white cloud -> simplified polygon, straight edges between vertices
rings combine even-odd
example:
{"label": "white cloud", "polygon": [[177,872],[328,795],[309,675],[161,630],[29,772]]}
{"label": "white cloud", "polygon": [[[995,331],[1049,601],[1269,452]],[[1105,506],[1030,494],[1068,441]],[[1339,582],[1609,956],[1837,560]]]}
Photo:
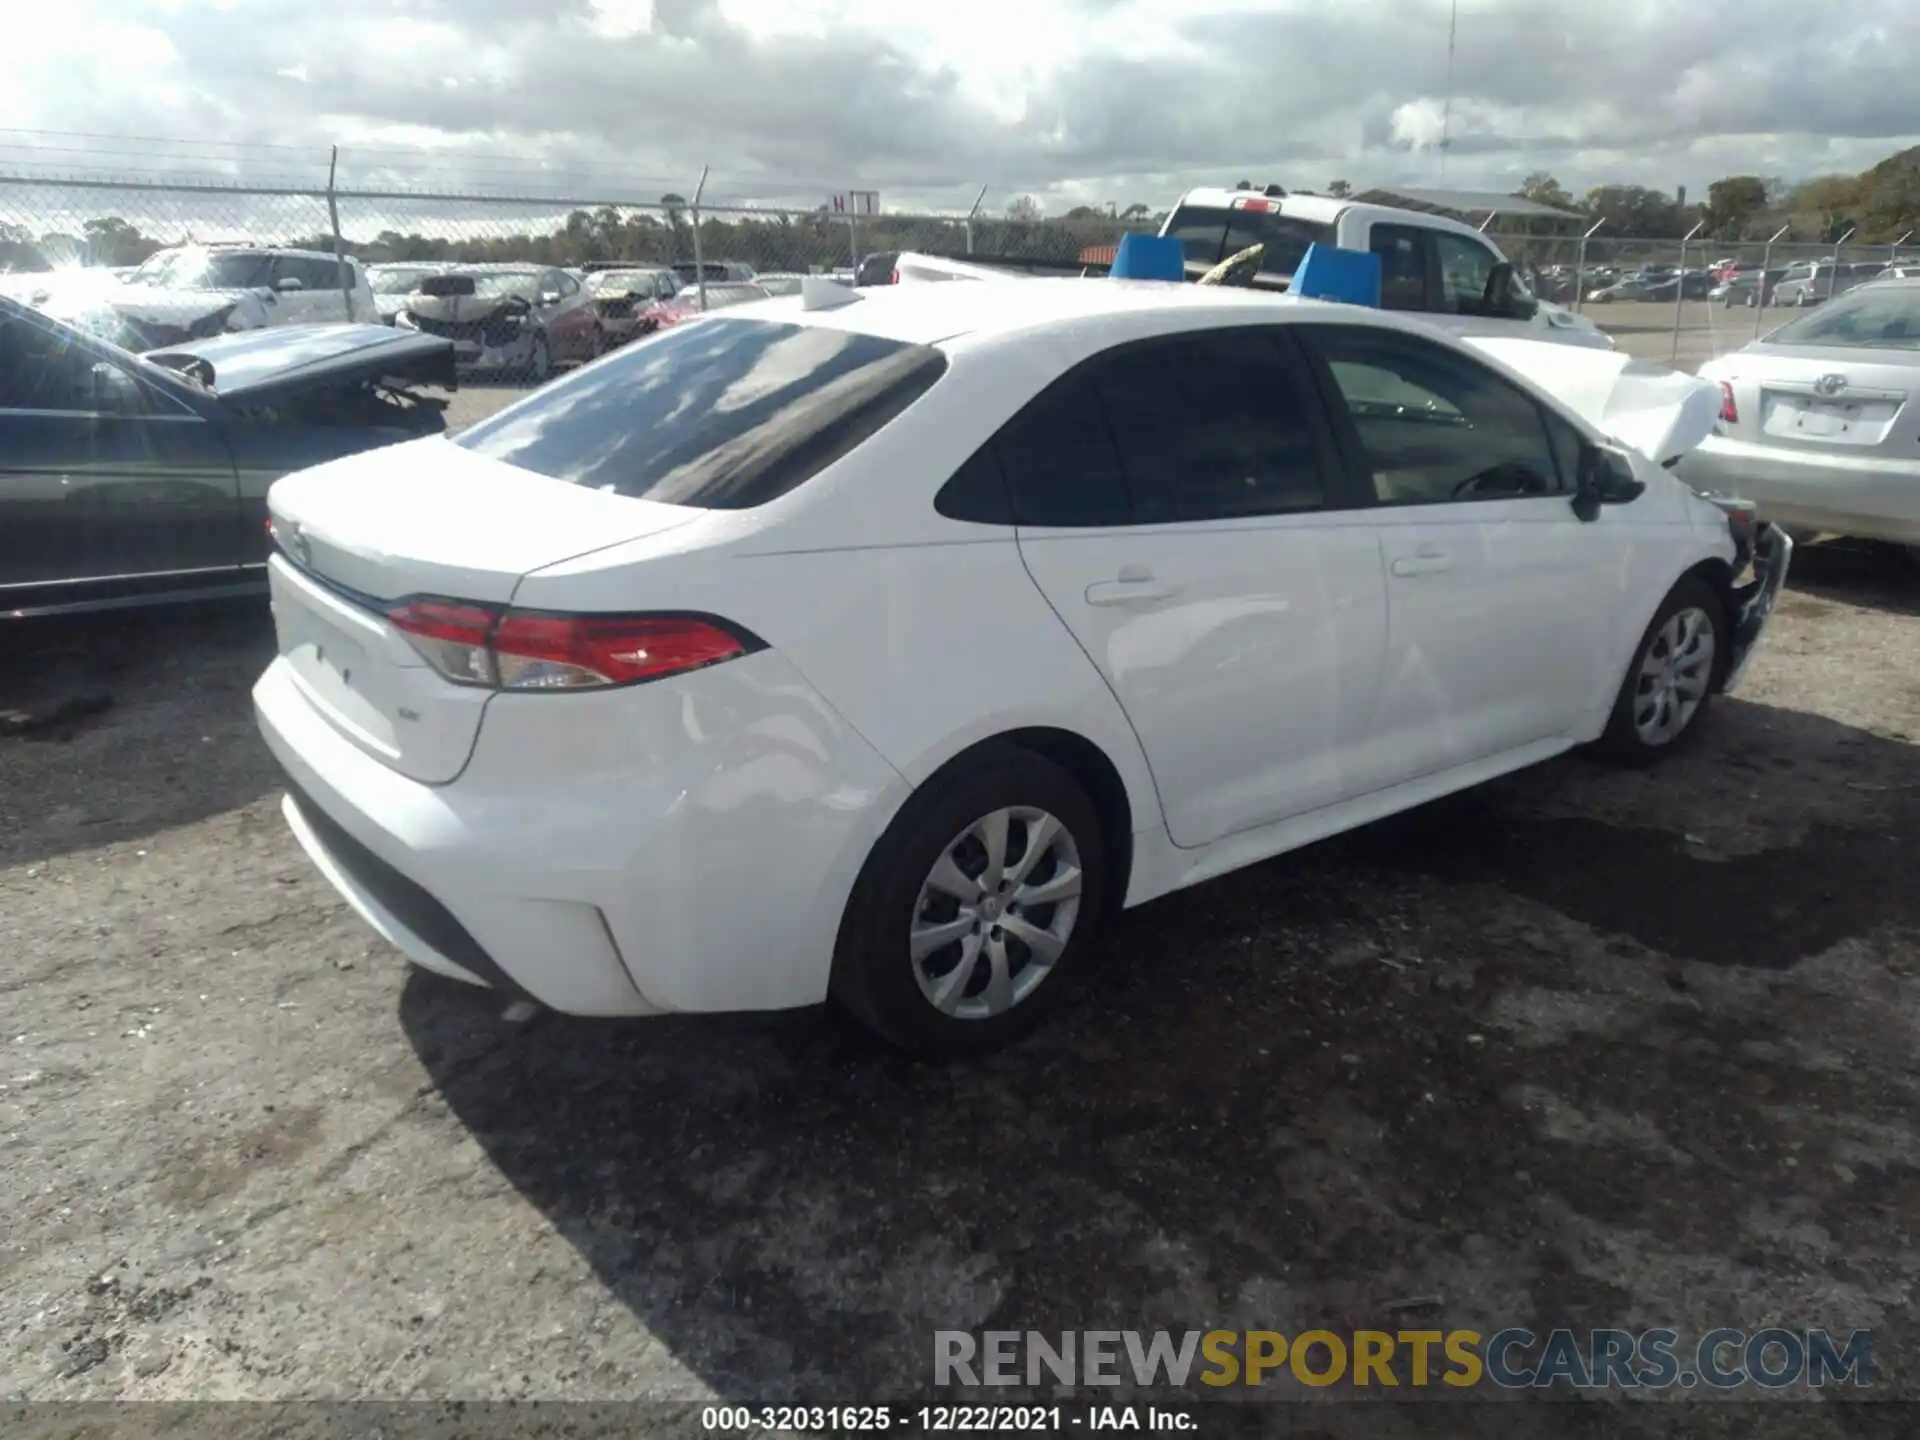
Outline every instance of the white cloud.
{"label": "white cloud", "polygon": [[[879,0],[368,0],[288,7],[283,0],[75,0],[10,17],[0,77],[0,165],[129,172],[169,166],[240,175],[313,167],[338,143],[348,177],[416,187],[571,185],[644,197],[690,186],[710,164],[709,196],[811,199],[854,184],[879,189],[889,204],[968,204],[984,182],[990,209],[1030,190],[1054,205],[1090,201],[1163,205],[1186,184],[1254,176],[1302,185],[1439,182],[1448,0],[1191,0],[978,0],[948,6]],[[1461,0],[1445,181],[1501,189],[1542,168],[1575,189],[1617,180],[1696,190],[1731,170],[1793,175],[1860,167],[1920,137],[1920,96],[1906,74],[1920,46],[1920,5],[1825,13],[1810,28],[1802,0],[1748,0],[1733,22],[1720,6],[1676,8],[1649,0],[1580,7],[1540,0]],[[21,134],[30,129],[114,136],[179,136],[179,147]]]}

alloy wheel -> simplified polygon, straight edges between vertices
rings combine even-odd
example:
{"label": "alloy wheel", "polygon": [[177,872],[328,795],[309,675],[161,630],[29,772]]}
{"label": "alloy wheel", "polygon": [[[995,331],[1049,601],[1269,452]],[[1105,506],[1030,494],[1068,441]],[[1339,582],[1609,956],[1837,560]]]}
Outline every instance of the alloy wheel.
{"label": "alloy wheel", "polygon": [[1699,607],[1691,606],[1674,611],[1649,644],[1639,667],[1632,702],[1632,720],[1636,734],[1644,744],[1655,747],[1669,745],[1692,720],[1709,692],[1716,652],[1715,630],[1711,618]]}
{"label": "alloy wheel", "polygon": [[1028,998],[1050,973],[1067,946],[1079,916],[1083,877],[1079,850],[1068,828],[1043,808],[1015,806],[994,810],[971,823],[944,847],[916,897],[908,939],[909,959],[923,996],[941,1013],[967,1021],[1001,1015]]}

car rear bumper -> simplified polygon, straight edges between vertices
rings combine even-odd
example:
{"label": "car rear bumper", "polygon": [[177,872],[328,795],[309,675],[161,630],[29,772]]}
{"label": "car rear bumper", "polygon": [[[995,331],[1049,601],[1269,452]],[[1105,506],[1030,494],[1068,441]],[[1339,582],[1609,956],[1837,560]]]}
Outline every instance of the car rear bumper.
{"label": "car rear bumper", "polygon": [[1902,461],[1799,452],[1780,446],[1754,444],[1714,435],[1683,457],[1676,468],[1677,475],[1696,488],[1753,500],[1763,519],[1804,532],[1820,532],[1910,544],[1920,543],[1920,460]]}
{"label": "car rear bumper", "polygon": [[603,1015],[795,1007],[824,1000],[841,913],[860,866],[906,792],[906,783],[819,699],[779,655],[768,651],[667,682],[593,694],[494,697],[467,769],[445,786],[416,782],[350,743],[311,705],[282,659],[254,687],[259,728],[290,781],[283,811],[297,839],[346,901],[379,933],[425,968],[572,1014]]}

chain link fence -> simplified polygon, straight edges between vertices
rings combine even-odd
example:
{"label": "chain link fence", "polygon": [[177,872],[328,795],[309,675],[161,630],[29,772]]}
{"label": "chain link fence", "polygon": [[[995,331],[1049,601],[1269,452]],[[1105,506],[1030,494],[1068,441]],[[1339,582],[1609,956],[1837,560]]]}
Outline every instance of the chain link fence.
{"label": "chain link fence", "polygon": [[[72,319],[102,312],[97,298],[111,276],[175,246],[231,243],[355,257],[372,272],[375,290],[404,283],[397,271],[384,282],[378,266],[500,263],[574,270],[578,276],[624,264],[640,268],[696,265],[711,285],[692,286],[681,302],[703,309],[752,294],[719,288],[743,266],[764,279],[824,273],[883,278],[894,254],[915,251],[1021,269],[1034,274],[1101,272],[1126,233],[1154,231],[1160,218],[1134,206],[1125,214],[1040,218],[1026,202],[989,214],[979,201],[966,213],[900,213],[855,194],[854,205],[784,206],[705,202],[705,178],[686,195],[664,188],[657,197],[594,198],[536,194],[426,193],[372,184],[242,185],[156,178],[140,181],[0,174],[0,290]],[[1765,313],[1787,303],[1811,303],[1896,263],[1920,263],[1920,247],[1713,241],[1489,232],[1541,298],[1580,309],[1608,324],[1611,305],[1669,305],[1672,309],[1676,356],[1681,329],[1712,328],[1715,352],[1732,346],[1750,311],[1758,334]],[[227,281],[277,292],[269,302],[297,312],[306,301],[262,277],[234,274]],[[342,286],[353,319],[393,318],[375,296],[379,316],[353,313],[366,302]],[[322,288],[344,277],[338,267],[319,266]]]}

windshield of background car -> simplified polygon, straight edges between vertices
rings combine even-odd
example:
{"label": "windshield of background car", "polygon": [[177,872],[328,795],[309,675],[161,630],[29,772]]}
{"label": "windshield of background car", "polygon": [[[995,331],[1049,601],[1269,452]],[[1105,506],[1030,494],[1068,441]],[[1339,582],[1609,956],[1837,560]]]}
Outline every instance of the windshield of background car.
{"label": "windshield of background car", "polygon": [[713,509],[748,509],[785,494],[862,444],[932,386],[947,366],[936,349],[839,330],[728,317],[669,329],[566,376],[462,432],[453,442],[482,455],[558,480],[651,501]]}
{"label": "windshield of background car", "polygon": [[151,257],[138,268],[130,279],[135,283],[173,289],[235,289],[268,286],[271,257],[260,254],[189,250],[162,253]]}
{"label": "windshield of background car", "polygon": [[369,272],[369,284],[374,294],[381,295],[401,295],[413,293],[422,279],[435,272],[429,268],[416,270],[392,271],[385,270]]}
{"label": "windshield of background car", "polygon": [[537,298],[540,277],[538,272],[530,271],[508,272],[466,272],[474,282],[474,295],[484,297],[495,298],[516,297],[528,300]]}
{"label": "windshield of background car", "polygon": [[655,272],[647,271],[625,270],[596,272],[587,277],[586,284],[590,290],[612,294],[634,293],[639,294],[652,294]]}
{"label": "windshield of background car", "polygon": [[1767,345],[1913,350],[1920,349],[1920,286],[1887,284],[1861,287],[1828,302],[1815,312],[1792,321],[1764,338]]}
{"label": "windshield of background car", "polygon": [[1181,240],[1186,262],[1210,267],[1254,244],[1266,245],[1260,268],[1262,274],[1289,276],[1297,269],[1310,243],[1334,244],[1334,227],[1270,212],[1244,209],[1182,205],[1175,210],[1165,233]]}

